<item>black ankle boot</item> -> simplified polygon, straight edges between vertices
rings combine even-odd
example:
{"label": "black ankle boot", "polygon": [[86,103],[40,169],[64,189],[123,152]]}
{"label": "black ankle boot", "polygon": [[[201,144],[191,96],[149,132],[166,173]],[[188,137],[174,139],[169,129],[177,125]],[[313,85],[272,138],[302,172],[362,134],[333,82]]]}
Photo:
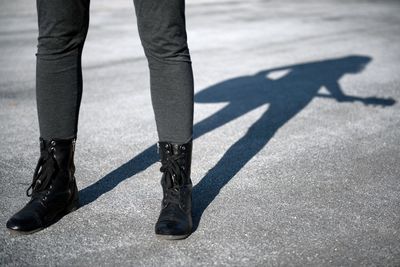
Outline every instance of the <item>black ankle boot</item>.
{"label": "black ankle boot", "polygon": [[191,234],[192,228],[192,216],[191,212],[192,198],[192,184],[190,176],[191,168],[192,140],[185,144],[174,144],[166,142],[158,142],[158,149],[161,159],[161,166],[160,170],[163,174],[161,179],[161,183],[163,191],[163,197],[160,214],[157,222],[155,226],[155,232],[158,237],[165,239],[182,239]]}
{"label": "black ankle boot", "polygon": [[35,170],[32,183],[27,191],[27,196],[31,198],[29,202],[18,212],[7,221],[7,228],[16,232],[23,234],[29,234],[40,230],[52,224],[68,213],[78,208],[79,204],[78,191],[74,176],[75,168],[73,159],[75,146],[75,138],[69,139],[59,139],[45,140],[40,137],[40,148],[41,154]]}

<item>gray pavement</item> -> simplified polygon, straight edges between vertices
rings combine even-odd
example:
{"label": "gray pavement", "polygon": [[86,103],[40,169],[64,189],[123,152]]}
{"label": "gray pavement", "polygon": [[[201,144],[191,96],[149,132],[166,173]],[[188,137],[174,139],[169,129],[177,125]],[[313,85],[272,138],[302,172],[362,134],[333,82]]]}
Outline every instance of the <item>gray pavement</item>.
{"label": "gray pavement", "polygon": [[24,191],[29,186],[38,155],[38,131],[35,96],[35,53],[37,24],[34,1],[1,0],[0,17],[0,195],[0,265],[60,265],[93,266],[97,265],[148,266],[261,266],[400,265],[400,116],[400,15],[400,1],[311,0],[307,1],[257,1],[187,0],[187,27],[195,77],[196,99],[192,177],[194,184],[194,211],[195,231],[188,239],[176,242],[161,241],[155,238],[153,231],[159,210],[161,194],[159,165],[154,144],[157,138],[150,98],[148,70],[138,36],[132,1],[92,1],[90,28],[84,52],[84,87],[76,154],[77,177],[82,207],[45,230],[29,236],[11,236],[5,227],[5,221],[28,201]]}

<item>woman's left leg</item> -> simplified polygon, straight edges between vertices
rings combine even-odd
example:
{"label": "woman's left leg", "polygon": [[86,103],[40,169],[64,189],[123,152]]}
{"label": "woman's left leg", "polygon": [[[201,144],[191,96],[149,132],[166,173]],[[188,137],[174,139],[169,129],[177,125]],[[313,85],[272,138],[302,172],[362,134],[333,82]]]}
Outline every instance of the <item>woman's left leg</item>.
{"label": "woman's left leg", "polygon": [[187,43],[187,39],[185,21],[185,4],[184,0],[134,0],[139,32],[141,40],[148,62],[150,73],[150,80],[151,96],[157,128],[159,140],[161,141],[179,143],[185,143],[192,139],[193,119],[193,78],[191,60]]}
{"label": "woman's left leg", "polygon": [[185,0],[134,0],[140,37],[148,62],[150,73],[150,80],[151,96],[159,140],[158,145],[162,166],[160,170],[163,172],[161,183],[164,192],[160,215],[155,227],[156,236],[167,239],[177,239],[184,238],[190,234],[192,227],[191,204],[191,195],[192,183],[190,178],[193,126],[193,98],[194,92],[192,66],[188,47],[185,20]]}

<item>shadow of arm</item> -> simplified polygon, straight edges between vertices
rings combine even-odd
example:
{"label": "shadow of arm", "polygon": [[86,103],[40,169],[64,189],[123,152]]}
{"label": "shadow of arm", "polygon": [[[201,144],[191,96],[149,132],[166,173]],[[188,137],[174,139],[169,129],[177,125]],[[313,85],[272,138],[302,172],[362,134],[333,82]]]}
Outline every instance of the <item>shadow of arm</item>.
{"label": "shadow of arm", "polygon": [[361,97],[348,95],[344,94],[342,89],[337,81],[335,81],[325,85],[326,89],[328,90],[330,94],[323,94],[319,93],[315,96],[319,97],[328,98],[332,98],[339,102],[353,102],[357,101],[363,103],[364,105],[385,106],[390,106],[397,102],[393,98],[389,98],[367,97]]}

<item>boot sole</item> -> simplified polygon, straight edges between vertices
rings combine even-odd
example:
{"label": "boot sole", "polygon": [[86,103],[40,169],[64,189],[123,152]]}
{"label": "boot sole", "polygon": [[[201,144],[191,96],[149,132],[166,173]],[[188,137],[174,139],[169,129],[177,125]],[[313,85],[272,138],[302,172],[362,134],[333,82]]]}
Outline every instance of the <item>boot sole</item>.
{"label": "boot sole", "polygon": [[24,235],[29,235],[40,231],[44,229],[44,227],[41,227],[43,228],[39,228],[31,231],[22,231],[8,228],[9,231],[11,235],[15,236]]}
{"label": "boot sole", "polygon": [[168,235],[156,234],[156,237],[161,240],[179,240],[187,238],[190,234],[178,235]]}
{"label": "boot sole", "polygon": [[24,231],[8,228],[10,234],[15,235],[29,235],[40,231],[50,226],[58,221],[63,217],[68,214],[78,209],[80,205],[79,204],[79,200],[75,200],[61,212],[52,220],[50,222],[46,223],[46,225],[40,228],[35,229],[30,231]]}

